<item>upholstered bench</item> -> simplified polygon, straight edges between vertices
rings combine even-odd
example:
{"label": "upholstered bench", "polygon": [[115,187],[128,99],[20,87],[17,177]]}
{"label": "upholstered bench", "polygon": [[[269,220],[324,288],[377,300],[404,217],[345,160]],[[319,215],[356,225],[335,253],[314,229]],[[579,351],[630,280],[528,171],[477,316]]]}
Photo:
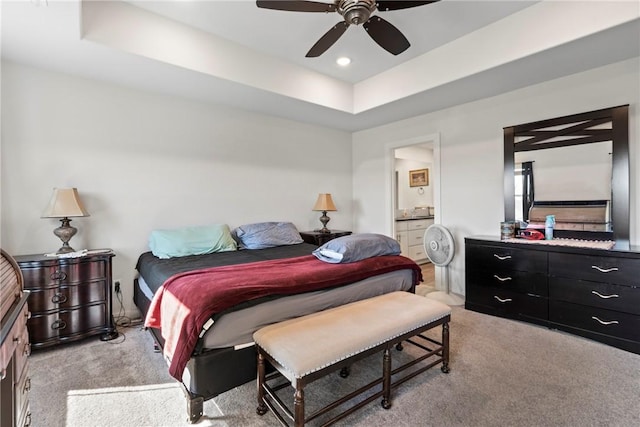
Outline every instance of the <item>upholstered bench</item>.
{"label": "upholstered bench", "polygon": [[[325,425],[335,422],[375,399],[382,397],[382,406],[386,409],[391,408],[391,389],[422,372],[441,363],[441,371],[449,373],[449,325],[451,309],[443,303],[406,292],[393,292],[265,327],[253,334],[258,354],[258,401],[257,414],[264,415],[269,408],[282,423],[288,426],[285,415],[298,427],[326,413],[381,383],[383,389],[327,421]],[[383,353],[383,368],[380,378],[333,402],[305,418],[304,387],[311,382],[339,369],[343,369],[341,375],[346,376],[346,370],[355,361],[380,351]],[[392,370],[390,350],[395,346],[400,350],[403,340],[425,350],[417,358]],[[289,382],[294,389],[293,412],[288,408],[275,392],[286,387]],[[442,325],[442,337],[441,342],[422,335],[423,331]],[[283,376],[288,381],[272,387],[269,382]],[[265,362],[269,362],[276,370],[267,376]],[[415,366],[413,370],[400,379],[397,374]],[[418,363],[423,362],[423,366],[418,368]]]}

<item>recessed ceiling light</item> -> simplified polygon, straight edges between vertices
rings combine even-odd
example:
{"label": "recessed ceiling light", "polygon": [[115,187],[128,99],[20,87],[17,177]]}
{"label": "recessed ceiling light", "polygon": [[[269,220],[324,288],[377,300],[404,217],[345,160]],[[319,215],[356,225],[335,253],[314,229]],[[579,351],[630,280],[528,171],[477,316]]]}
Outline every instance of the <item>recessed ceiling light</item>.
{"label": "recessed ceiling light", "polygon": [[350,64],[351,63],[351,59],[347,57],[339,57],[336,61],[337,64],[341,66],[346,66]]}

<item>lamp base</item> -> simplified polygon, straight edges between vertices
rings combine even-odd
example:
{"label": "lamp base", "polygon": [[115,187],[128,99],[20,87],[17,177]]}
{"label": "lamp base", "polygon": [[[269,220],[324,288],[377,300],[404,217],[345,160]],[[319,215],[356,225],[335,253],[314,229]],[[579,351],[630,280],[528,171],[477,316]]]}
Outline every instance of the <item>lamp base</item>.
{"label": "lamp base", "polygon": [[330,233],[330,231],[326,226],[330,219],[327,215],[327,211],[322,211],[322,215],[319,219],[323,226],[319,231],[319,232],[324,233]]}
{"label": "lamp base", "polygon": [[63,242],[63,246],[57,251],[58,254],[65,253],[74,252],[75,250],[68,244],[69,240],[77,233],[77,229],[69,224],[71,220],[67,217],[60,219],[62,225],[53,231],[56,236]]}

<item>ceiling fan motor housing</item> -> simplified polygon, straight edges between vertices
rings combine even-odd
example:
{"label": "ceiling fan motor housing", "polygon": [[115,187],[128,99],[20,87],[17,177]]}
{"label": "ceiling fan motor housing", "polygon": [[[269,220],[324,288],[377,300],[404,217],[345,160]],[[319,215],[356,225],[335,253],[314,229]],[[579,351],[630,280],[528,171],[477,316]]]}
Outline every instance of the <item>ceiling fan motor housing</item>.
{"label": "ceiling fan motor housing", "polygon": [[376,4],[375,0],[341,0],[338,4],[338,13],[343,16],[344,20],[348,23],[354,25],[359,25],[367,21],[372,13],[376,8]]}

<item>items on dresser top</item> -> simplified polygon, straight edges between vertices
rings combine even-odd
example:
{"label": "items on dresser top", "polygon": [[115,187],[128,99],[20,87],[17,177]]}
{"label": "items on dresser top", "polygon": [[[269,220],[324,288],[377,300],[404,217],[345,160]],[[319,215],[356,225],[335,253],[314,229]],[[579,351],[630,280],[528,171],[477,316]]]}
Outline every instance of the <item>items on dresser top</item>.
{"label": "items on dresser top", "polygon": [[32,315],[28,322],[28,327],[34,349],[77,340],[94,335],[101,334],[101,340],[110,340],[118,336],[112,316],[112,264],[113,252],[109,250],[89,250],[85,255],[69,258],[49,257],[41,254],[17,256],[16,260],[23,274],[25,288],[31,291],[28,302]]}
{"label": "items on dresser top", "polygon": [[483,236],[465,238],[466,274],[466,298],[465,309],[534,323],[569,332],[640,354],[640,290],[638,279],[640,275],[640,246],[615,246],[610,250],[543,244],[527,244],[523,242],[500,241],[498,237]]}
{"label": "items on dresser top", "polygon": [[28,375],[28,357],[31,351],[26,323],[29,315],[27,305],[28,291],[23,291],[23,279],[19,268],[14,259],[5,251],[1,249],[0,266],[0,384],[0,426],[27,426],[31,424],[31,415],[29,411],[29,401],[30,379]]}

